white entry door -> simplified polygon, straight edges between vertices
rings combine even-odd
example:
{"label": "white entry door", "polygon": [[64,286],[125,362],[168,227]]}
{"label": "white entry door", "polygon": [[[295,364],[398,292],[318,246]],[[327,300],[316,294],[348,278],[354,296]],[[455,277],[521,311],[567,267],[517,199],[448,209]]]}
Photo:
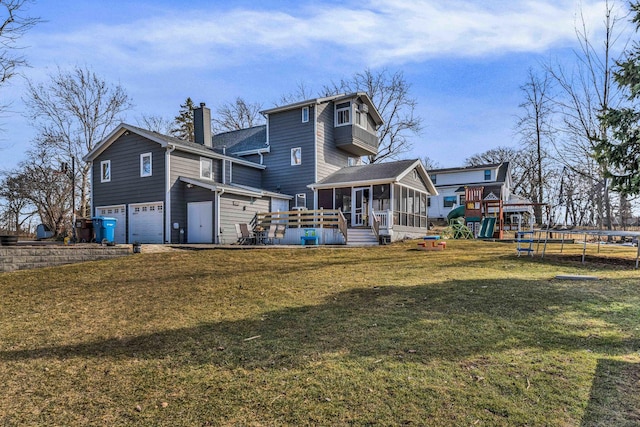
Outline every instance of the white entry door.
{"label": "white entry door", "polygon": [[369,204],[369,198],[370,190],[367,186],[367,188],[353,188],[352,221],[352,226],[355,227],[368,225],[367,224],[366,218],[368,214]]}
{"label": "white entry door", "polygon": [[213,205],[212,201],[206,201],[204,202],[192,202],[187,204],[187,237],[188,243],[213,243]]}

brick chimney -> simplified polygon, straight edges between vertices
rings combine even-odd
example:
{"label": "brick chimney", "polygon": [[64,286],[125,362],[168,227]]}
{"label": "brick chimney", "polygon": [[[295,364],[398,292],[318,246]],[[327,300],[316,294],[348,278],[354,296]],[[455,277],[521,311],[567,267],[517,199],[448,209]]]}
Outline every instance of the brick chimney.
{"label": "brick chimney", "polygon": [[202,102],[199,107],[194,108],[193,112],[194,114],[194,138],[196,143],[212,148],[212,143],[211,118],[211,113],[210,109],[206,107],[204,102]]}

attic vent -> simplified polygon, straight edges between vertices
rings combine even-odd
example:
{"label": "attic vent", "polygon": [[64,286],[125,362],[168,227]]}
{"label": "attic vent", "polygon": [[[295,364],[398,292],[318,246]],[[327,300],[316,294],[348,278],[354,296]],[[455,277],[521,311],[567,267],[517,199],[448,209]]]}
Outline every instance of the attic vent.
{"label": "attic vent", "polygon": [[368,105],[364,104],[360,104],[359,107],[359,111],[363,113],[368,113],[369,109],[368,110]]}

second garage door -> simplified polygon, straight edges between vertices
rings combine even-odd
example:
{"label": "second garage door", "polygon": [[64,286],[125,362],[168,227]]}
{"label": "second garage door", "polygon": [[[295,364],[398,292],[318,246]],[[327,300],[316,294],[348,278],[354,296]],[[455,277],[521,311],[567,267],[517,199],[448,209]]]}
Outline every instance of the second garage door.
{"label": "second garage door", "polygon": [[152,203],[134,204],[129,205],[129,242],[148,243],[155,243],[159,244],[164,243],[163,234],[163,202],[156,202]]}

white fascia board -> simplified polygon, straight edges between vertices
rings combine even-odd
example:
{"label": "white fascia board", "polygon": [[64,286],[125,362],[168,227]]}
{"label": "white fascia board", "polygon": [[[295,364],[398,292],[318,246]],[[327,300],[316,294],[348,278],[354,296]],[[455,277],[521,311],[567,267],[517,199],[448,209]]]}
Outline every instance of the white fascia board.
{"label": "white fascia board", "polygon": [[242,156],[258,154],[270,153],[270,146],[266,145],[265,146],[264,148],[256,149],[241,151],[234,153],[237,156]]}

